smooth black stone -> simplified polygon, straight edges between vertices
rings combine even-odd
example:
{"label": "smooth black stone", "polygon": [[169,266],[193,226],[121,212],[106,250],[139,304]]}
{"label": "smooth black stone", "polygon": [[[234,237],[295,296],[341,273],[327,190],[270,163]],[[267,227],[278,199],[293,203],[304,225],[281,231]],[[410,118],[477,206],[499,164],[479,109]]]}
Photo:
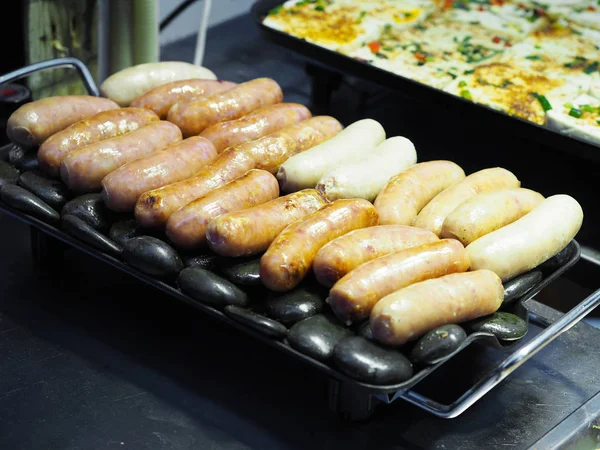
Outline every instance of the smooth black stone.
{"label": "smooth black stone", "polygon": [[357,332],[358,335],[368,340],[374,341],[376,340],[373,334],[372,328],[370,326],[370,322],[371,321],[367,320],[361,324],[358,329]]}
{"label": "smooth black stone", "polygon": [[183,259],[184,262],[187,267],[198,267],[207,270],[213,270],[216,266],[216,261],[219,257],[217,255],[209,254],[202,254],[204,255],[188,256],[184,256]]}
{"label": "smooth black stone", "polygon": [[18,184],[33,193],[52,207],[57,210],[59,210],[66,204],[70,197],[68,189],[63,183],[58,180],[51,179],[32,171],[21,173]]}
{"label": "smooth black stone", "polygon": [[127,241],[132,238],[140,235],[141,231],[136,220],[134,219],[126,219],[115,222],[110,228],[109,232],[109,236],[113,241],[122,246],[124,246]]}
{"label": "smooth black stone", "polygon": [[320,361],[327,361],[332,357],[335,346],[343,339],[353,334],[351,330],[343,327],[341,323],[334,318],[320,314],[301,321],[292,326],[288,334],[288,341],[291,347]]}
{"label": "smooth black stone", "polygon": [[149,236],[138,236],[128,240],[124,245],[123,253],[123,257],[126,262],[137,269],[149,275],[166,278],[176,276],[184,268],[184,264],[174,248],[159,239]]}
{"label": "smooth black stone", "polygon": [[38,169],[39,165],[38,166],[37,152],[36,150],[28,149],[26,150],[19,146],[15,145],[10,149],[8,157],[8,162],[19,170],[22,171],[26,171]]}
{"label": "smooth black stone", "polygon": [[504,306],[512,304],[517,299],[521,297],[542,281],[543,276],[541,270],[534,270],[523,274],[509,281],[504,284],[504,299],[502,305]]}
{"label": "smooth black stone", "polygon": [[59,222],[60,216],[57,211],[39,198],[27,190],[17,185],[6,185],[1,188],[0,197],[4,203],[18,210],[35,217],[47,223],[55,224]]}
{"label": "smooth black stone", "polygon": [[95,193],[93,194],[86,194],[75,198],[66,203],[60,212],[63,216],[68,214],[76,216],[88,223],[92,227],[102,232],[108,231],[111,225],[114,214],[106,208],[103,202],[100,194]]}
{"label": "smooth black stone", "polygon": [[182,292],[188,295],[199,302],[221,309],[229,305],[244,306],[249,305],[249,299],[246,293],[244,292],[235,285],[222,277],[214,273],[198,267],[190,267],[182,270],[177,279],[177,284]]}
{"label": "smooth black stone", "polygon": [[527,323],[519,317],[513,314],[505,312],[498,312],[470,323],[470,329],[475,332],[488,332],[493,334],[500,340],[516,340],[520,339],[526,335],[528,330]]}
{"label": "smooth black stone", "polygon": [[3,161],[0,161],[0,187],[9,184],[13,185],[18,183],[19,178],[19,171],[15,168],[9,164]]}
{"label": "smooth black stone", "polygon": [[10,153],[12,152],[14,147],[17,145],[13,143],[9,143],[5,145],[0,147],[0,161],[8,162],[10,157]]}
{"label": "smooth black stone", "polygon": [[326,293],[323,288],[311,285],[309,286],[300,286],[291,291],[281,295],[269,298],[265,303],[266,314],[270,317],[282,323],[288,327],[300,321],[318,314],[323,310]]}
{"label": "smooth black stone", "polygon": [[364,382],[380,385],[395,384],[408,380],[413,375],[413,368],[411,363],[406,357],[396,350],[384,348],[360,336],[352,336],[344,339],[336,345],[333,354],[333,362],[342,372],[351,377]]}
{"label": "smooth black stone", "polygon": [[460,347],[467,337],[465,330],[461,327],[454,324],[442,326],[427,333],[418,340],[411,352],[410,358],[413,362],[418,363],[432,364],[447,356]]}
{"label": "smooth black stone", "polygon": [[122,252],[122,248],[113,241],[102,234],[78,217],[71,215],[66,215],[61,218],[61,227],[65,232],[74,237],[105,253],[118,258]]}
{"label": "smooth black stone", "polygon": [[244,324],[253,329],[269,337],[277,339],[283,339],[286,335],[288,330],[285,326],[278,322],[252,311],[235,305],[229,305],[224,308],[225,314],[232,319]]}
{"label": "smooth black stone", "polygon": [[225,264],[221,258],[219,261],[219,268],[221,272],[228,280],[237,285],[244,286],[260,286],[262,285],[260,277],[260,258],[258,259],[246,260],[239,262],[235,262],[235,259],[229,259]]}
{"label": "smooth black stone", "polygon": [[552,272],[565,265],[569,260],[572,257],[573,247],[570,242],[565,248],[539,266],[538,268],[544,272]]}

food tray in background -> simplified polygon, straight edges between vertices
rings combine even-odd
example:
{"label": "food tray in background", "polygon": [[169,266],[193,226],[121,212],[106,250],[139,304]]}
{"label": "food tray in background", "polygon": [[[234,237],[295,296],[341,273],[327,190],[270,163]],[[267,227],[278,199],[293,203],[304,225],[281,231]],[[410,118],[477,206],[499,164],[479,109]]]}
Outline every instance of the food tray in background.
{"label": "food tray in background", "polygon": [[478,104],[427,85],[378,68],[368,63],[349,57],[264,25],[263,20],[270,10],[286,2],[279,0],[258,0],[253,6],[251,12],[253,19],[265,37],[273,42],[296,52],[309,60],[336,72],[360,78],[399,92],[403,95],[425,104],[443,104],[452,110],[459,111],[476,121],[484,121],[498,131],[523,138],[531,142],[543,145],[563,152],[567,151],[577,156],[600,163],[600,148],[583,140],[565,135],[524,119],[509,115],[482,104]]}
{"label": "food tray in background", "polygon": [[[546,319],[530,313],[527,306],[527,301],[573,266],[580,259],[580,248],[575,240],[549,262],[540,267],[543,274],[542,280],[529,290],[511,306],[511,311],[530,323],[534,322],[545,329],[528,342],[520,341],[507,345],[498,340],[493,334],[485,332],[472,333],[456,351],[429,366],[417,366],[411,379],[396,384],[378,385],[362,382],[348,376],[332,365],[326,364],[292,348],[285,339],[279,340],[245,324],[232,319],[220,310],[183,293],[172,279],[165,281],[140,271],[116,257],[108,254],[67,233],[60,228],[0,202],[0,210],[32,227],[32,248],[38,258],[52,259],[52,252],[45,252],[57,239],[113,266],[119,270],[147,283],[163,292],[280,350],[327,375],[331,381],[330,401],[335,410],[350,418],[359,419],[367,417],[371,414],[376,400],[386,403],[402,398],[438,416],[448,418],[459,415],[543,347],[575,324],[600,303],[600,290],[593,294],[556,322],[550,325]],[[456,401],[449,405],[439,403],[416,392],[413,388],[446,363],[462,352],[474,342],[506,352],[506,357]],[[76,67],[85,79],[87,68],[71,58],[63,58],[30,66],[0,78],[0,82],[12,81],[39,70],[68,65]],[[248,290],[248,295],[256,302],[265,301],[266,289],[258,288]],[[93,95],[98,95],[92,80],[88,90]],[[123,220],[126,216],[118,215],[113,220]]]}

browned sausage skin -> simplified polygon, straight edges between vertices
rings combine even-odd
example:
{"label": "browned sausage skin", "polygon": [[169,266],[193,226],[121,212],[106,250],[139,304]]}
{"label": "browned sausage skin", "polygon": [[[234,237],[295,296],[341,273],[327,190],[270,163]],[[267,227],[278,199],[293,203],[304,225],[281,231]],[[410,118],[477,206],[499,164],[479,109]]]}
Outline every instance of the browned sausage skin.
{"label": "browned sausage skin", "polygon": [[201,197],[210,191],[216,189],[241,176],[254,167],[254,159],[242,151],[232,148],[223,152],[215,161],[199,172],[192,178],[146,192],[139,197],[136,203],[135,210],[136,219],[142,226],[151,228],[164,226],[169,218],[174,212],[196,199]]}
{"label": "browned sausage skin", "polygon": [[206,235],[209,247],[218,254],[233,257],[254,255],[266,250],[279,233],[288,225],[307,216],[324,206],[326,202],[316,190],[308,189],[275,199],[261,205],[243,210],[222,215],[211,221],[206,231]]}
{"label": "browned sausage skin", "polygon": [[373,227],[359,229],[346,234],[330,242],[321,248],[316,256],[313,267],[317,280],[325,286],[331,287],[341,278],[354,269],[364,263],[391,253],[439,240],[435,234],[427,230],[401,225],[381,225]]}
{"label": "browned sausage skin", "polygon": [[267,78],[258,78],[238,85],[229,91],[206,98],[194,98],[173,105],[169,111],[167,119],[178,126],[185,137],[198,135],[208,127],[216,123],[237,119],[261,107],[282,102],[283,94],[280,87],[274,80]]}
{"label": "browned sausage skin", "polygon": [[87,192],[100,191],[102,179],[111,172],[128,162],[143,156],[162,149],[175,142],[181,140],[181,133],[177,127],[167,121],[157,121],[124,135],[109,139],[80,148],[72,152],[62,161],[60,171],[62,180],[72,190],[78,192]]}
{"label": "browned sausage skin", "polygon": [[359,321],[368,317],[374,307],[380,299],[393,292],[416,282],[445,275],[450,273],[466,271],[469,267],[469,260],[465,249],[458,241],[451,239],[428,243],[392,253],[365,263],[348,273],[335,284],[331,290],[328,302],[338,318],[346,323]]}
{"label": "browned sausage skin", "polygon": [[220,80],[192,79],[170,82],[152,89],[131,102],[130,106],[149,109],[155,113],[162,119],[166,119],[170,108],[176,103],[192,97],[209,97],[216,94],[228,91],[237,85],[236,83]]}
{"label": "browned sausage skin", "polygon": [[7,135],[12,142],[25,147],[34,147],[39,145],[47,138],[73,124],[106,110],[115,109],[119,107],[114,101],[104,98],[82,95],[73,95],[71,96],[58,96],[41,99],[25,104],[12,113],[7,122]]}
{"label": "browned sausage skin", "polygon": [[38,150],[38,159],[41,169],[52,175],[58,175],[60,170],[60,163],[69,153],[78,148],[128,133],[160,119],[151,111],[139,108],[121,108],[101,112],[87,119],[78,122],[55,134],[44,141]]}
{"label": "browned sausage skin", "polygon": [[378,215],[371,202],[361,199],[348,200],[344,199],[332,202],[303,219],[289,225],[278,235],[261,258],[260,265],[260,274],[263,284],[268,288],[274,291],[285,291],[294,288],[305,276],[311,268],[313,261],[319,249],[328,242],[352,230],[377,225]]}
{"label": "browned sausage skin", "polygon": [[259,109],[236,120],[218,123],[207,128],[200,135],[211,141],[219,153],[230,146],[237,146],[253,140],[257,139],[293,124],[307,119],[311,117],[311,113],[305,106],[294,103],[283,103],[267,106]]}
{"label": "browned sausage skin", "polygon": [[255,206],[277,198],[279,194],[279,185],[277,179],[271,173],[253,168],[241,177],[219,188],[192,202],[176,212],[168,219],[166,226],[166,234],[175,245],[182,248],[197,248],[206,246],[206,230],[210,221],[225,213]]}
{"label": "browned sausage skin", "polygon": [[212,144],[204,138],[197,136],[176,143],[162,150],[130,162],[107,175],[102,181],[104,203],[112,210],[122,212],[133,210],[139,196],[145,192],[192,177],[218,157],[217,153]]}

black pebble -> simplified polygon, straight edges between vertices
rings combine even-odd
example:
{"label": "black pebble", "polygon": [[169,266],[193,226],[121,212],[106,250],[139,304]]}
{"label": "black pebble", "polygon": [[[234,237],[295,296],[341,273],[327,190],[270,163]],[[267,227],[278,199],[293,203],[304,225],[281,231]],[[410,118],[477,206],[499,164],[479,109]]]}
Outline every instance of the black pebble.
{"label": "black pebble", "polygon": [[505,312],[497,312],[489,316],[470,322],[470,329],[475,332],[488,332],[493,334],[500,340],[510,341],[520,339],[526,335],[528,330],[527,323],[519,317],[513,314]]}
{"label": "black pebble", "polygon": [[141,232],[138,225],[137,221],[134,219],[126,219],[115,222],[110,228],[109,233],[110,240],[111,239],[119,245],[124,246],[127,241],[132,238],[140,235]]}
{"label": "black pebble", "polygon": [[59,222],[60,216],[57,211],[33,194],[20,186],[8,184],[2,187],[0,191],[0,197],[4,203],[18,210],[35,217],[45,222],[55,224]]}
{"label": "black pebble", "polygon": [[334,364],[346,375],[364,382],[381,385],[400,383],[409,379],[413,373],[413,368],[411,363],[406,357],[396,350],[384,348],[359,336],[352,336],[344,339],[335,346],[333,357]]}
{"label": "black pebble", "polygon": [[38,169],[39,165],[38,166],[37,152],[36,150],[28,149],[26,150],[19,146],[14,145],[10,150],[8,157],[8,162],[16,167],[20,171],[27,171],[34,170]]}
{"label": "black pebble", "polygon": [[227,262],[222,262],[226,259],[222,258],[218,260],[219,262],[219,267],[220,271],[228,280],[237,285],[244,286],[260,286],[262,285],[260,277],[260,258],[257,259],[245,260],[238,262],[235,259],[227,258]]}
{"label": "black pebble", "polygon": [[534,270],[523,274],[509,281],[504,284],[504,298],[502,306],[506,306],[511,304],[516,300],[524,295],[542,281],[543,276],[541,270]]}
{"label": "black pebble", "polygon": [[410,358],[413,362],[418,363],[433,364],[450,354],[460,347],[467,337],[465,330],[461,327],[454,324],[442,326],[427,333],[418,340],[412,350]]}
{"label": "black pebble", "polygon": [[357,331],[358,335],[364,338],[372,341],[376,341],[375,337],[374,337],[372,329],[370,326],[370,322],[371,321],[367,320],[360,324]]}
{"label": "black pebble", "polygon": [[0,161],[0,187],[9,184],[13,185],[17,183],[19,179],[19,171],[15,168],[9,164],[3,161]]}
{"label": "black pebble", "polygon": [[123,257],[128,264],[149,275],[164,278],[175,277],[184,267],[183,263],[174,248],[159,239],[149,236],[139,236],[130,239],[124,244]]}
{"label": "black pebble", "polygon": [[293,290],[284,294],[278,296],[274,296],[268,299],[265,304],[266,314],[270,317],[288,326],[320,313],[323,309],[324,305],[324,299],[326,295],[326,290],[319,286],[313,285],[301,285]]}
{"label": "black pebble", "polygon": [[207,304],[216,308],[221,309],[228,305],[244,306],[248,305],[249,301],[248,295],[232,283],[216,274],[198,267],[186,268],[181,271],[177,279],[177,284],[181,290],[183,292],[199,302]]}
{"label": "black pebble", "polygon": [[63,216],[68,214],[76,216],[88,223],[92,227],[102,232],[108,231],[111,225],[113,214],[110,210],[108,210],[102,200],[101,194],[86,194],[75,198],[66,203],[60,212]]}
{"label": "black pebble", "polygon": [[12,143],[8,143],[0,148],[0,161],[8,162],[10,157],[10,153],[12,152],[14,147],[16,147],[16,144]]}
{"label": "black pebble", "polygon": [[71,215],[66,215],[61,218],[61,228],[67,233],[76,238],[101,251],[115,257],[120,257],[122,250],[122,248],[78,217]]}
{"label": "black pebble", "polygon": [[244,324],[253,329],[275,339],[283,339],[287,333],[287,328],[280,323],[270,319],[257,313],[235,305],[229,305],[224,308],[225,314],[232,319]]}
{"label": "black pebble", "polygon": [[341,323],[332,317],[323,315],[317,315],[306,319],[297,323],[289,330],[288,337],[288,341],[291,347],[320,361],[327,361],[332,357],[335,346],[343,339],[353,334],[352,331],[343,327]]}
{"label": "black pebble", "polygon": [[188,256],[184,256],[183,259],[184,262],[187,267],[198,267],[207,270],[213,270],[216,265],[216,260],[220,257],[213,254],[204,254],[202,255]]}
{"label": "black pebble", "polygon": [[57,180],[51,179],[32,171],[21,173],[18,184],[33,193],[52,207],[57,210],[59,210],[66,204],[69,199],[69,192],[66,186],[61,182]]}

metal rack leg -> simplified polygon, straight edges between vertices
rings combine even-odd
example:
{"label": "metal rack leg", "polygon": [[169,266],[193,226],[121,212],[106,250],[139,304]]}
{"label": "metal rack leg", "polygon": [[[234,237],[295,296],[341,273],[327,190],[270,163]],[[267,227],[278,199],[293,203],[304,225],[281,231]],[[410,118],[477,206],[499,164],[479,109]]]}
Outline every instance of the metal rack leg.
{"label": "metal rack leg", "polygon": [[51,237],[34,227],[30,227],[30,242],[32,259],[35,267],[42,270],[51,270],[62,266],[61,262],[62,262],[65,246],[63,243]]}
{"label": "metal rack leg", "polygon": [[339,414],[344,419],[355,421],[365,420],[372,416],[375,410],[377,399],[371,395],[368,391],[358,386],[334,379],[329,379],[329,405],[331,409]]}
{"label": "metal rack leg", "polygon": [[340,73],[332,71],[323,67],[308,63],[306,66],[306,72],[311,78],[311,108],[314,114],[324,114],[328,112],[332,93],[340,87],[343,77]]}

